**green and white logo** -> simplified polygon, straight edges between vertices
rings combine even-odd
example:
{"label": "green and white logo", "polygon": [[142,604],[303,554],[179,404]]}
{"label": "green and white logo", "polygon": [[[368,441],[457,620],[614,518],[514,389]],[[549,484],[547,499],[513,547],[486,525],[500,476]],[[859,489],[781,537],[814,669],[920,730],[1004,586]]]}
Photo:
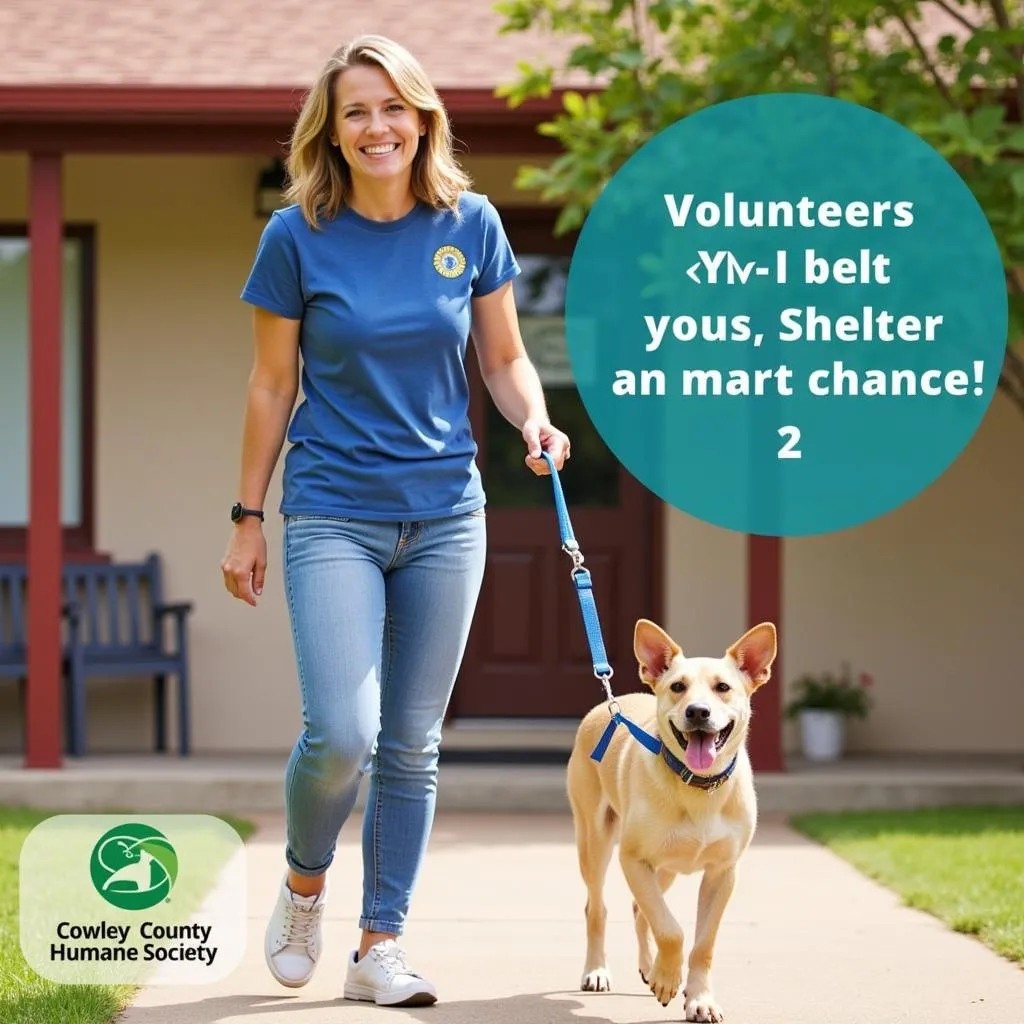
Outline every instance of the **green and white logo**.
{"label": "green and white logo", "polygon": [[148,825],[137,823],[126,823],[111,829],[101,836],[93,848],[90,863],[90,874],[96,890],[105,901],[122,910],[138,911],[150,909],[168,898],[178,876],[178,859],[174,847],[162,833]]}
{"label": "green and white logo", "polygon": [[240,836],[230,824],[213,816],[122,811],[118,814],[57,814],[43,820],[27,835],[20,851],[18,899],[21,949],[29,966],[39,975],[60,985],[207,985],[226,977],[243,961],[248,935],[246,851]]}

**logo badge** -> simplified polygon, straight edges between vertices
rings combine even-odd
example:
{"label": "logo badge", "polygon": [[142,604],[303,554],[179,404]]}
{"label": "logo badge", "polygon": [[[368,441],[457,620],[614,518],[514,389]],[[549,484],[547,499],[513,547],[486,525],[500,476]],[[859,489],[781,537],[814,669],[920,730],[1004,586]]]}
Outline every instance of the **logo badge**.
{"label": "logo badge", "polygon": [[178,875],[178,858],[173,846],[163,834],[150,826],[138,823],[126,823],[108,831],[95,843],[90,860],[90,874],[96,890],[105,901],[122,910],[139,911],[149,909],[168,898]]}
{"label": "logo badge", "polygon": [[456,247],[452,245],[444,245],[435,252],[433,259],[433,267],[441,276],[451,279],[458,277],[465,271],[466,261],[464,254]]}

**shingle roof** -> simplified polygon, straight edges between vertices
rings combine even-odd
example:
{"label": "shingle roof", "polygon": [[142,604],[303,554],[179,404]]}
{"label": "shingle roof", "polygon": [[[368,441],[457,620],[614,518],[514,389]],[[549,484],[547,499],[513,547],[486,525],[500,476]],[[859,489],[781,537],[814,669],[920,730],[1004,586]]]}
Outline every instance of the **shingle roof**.
{"label": "shingle roof", "polygon": [[492,10],[493,0],[119,0],[5,0],[0,9],[0,85],[104,85],[219,87],[307,87],[332,49],[364,30],[389,35],[413,51],[440,88],[489,88],[515,77],[517,60],[532,60],[552,49],[552,42],[527,33],[498,35],[503,19]]}
{"label": "shingle roof", "polygon": [[[570,42],[531,32],[498,34],[504,19],[493,10],[494,0],[3,0],[0,12],[0,87],[61,85],[253,88],[306,88],[330,52],[343,41],[362,32],[377,32],[394,37],[417,55],[436,85],[443,89],[489,89],[515,78],[517,61],[557,60],[569,51]],[[932,45],[943,32],[963,29],[936,5],[922,4],[921,38]],[[586,85],[588,80],[576,75],[558,84]]]}

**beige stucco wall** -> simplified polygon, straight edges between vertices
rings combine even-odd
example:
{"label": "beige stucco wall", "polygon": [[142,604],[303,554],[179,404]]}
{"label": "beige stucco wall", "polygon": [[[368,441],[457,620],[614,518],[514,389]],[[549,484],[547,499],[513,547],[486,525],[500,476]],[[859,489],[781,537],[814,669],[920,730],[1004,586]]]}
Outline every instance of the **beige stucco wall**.
{"label": "beige stucco wall", "polygon": [[[1024,419],[1005,396],[998,393],[979,432],[951,468],[929,489],[887,516],[857,528],[822,537],[790,539],[783,542],[783,680],[773,679],[769,685],[787,684],[804,672],[840,669],[842,661],[873,675],[875,706],[870,719],[850,726],[850,748],[863,751],[1024,753],[1024,668],[1016,641],[1024,622],[1024,531],[1020,525],[1024,499]],[[667,620],[669,628],[692,652],[717,653],[745,629],[744,536],[699,522],[675,510],[668,512]],[[796,724],[786,723],[783,742],[791,752],[799,745]]]}
{"label": "beige stucco wall", "polygon": [[881,520],[834,536],[789,541],[785,549],[785,614],[789,656],[786,675],[838,664],[841,657],[875,676],[876,708],[869,721],[852,728],[853,744],[868,749],[940,751],[1024,752],[1024,671],[1018,641],[1024,621],[1024,418],[1006,397],[998,392],[982,426],[961,457],[931,488]]}
{"label": "beige stucco wall", "polygon": [[[119,559],[137,558],[154,548],[165,556],[167,596],[196,602],[190,637],[193,647],[193,732],[196,749],[280,747],[295,726],[297,714],[285,612],[278,587],[269,586],[262,607],[255,611],[229,599],[219,580],[218,563],[230,531],[226,514],[236,490],[241,415],[250,351],[248,310],[236,299],[262,227],[252,214],[252,193],[259,160],[243,158],[68,157],[65,167],[66,218],[97,223],[96,490],[97,545]],[[89,695],[92,743],[97,749],[140,748],[150,735],[149,694],[136,685],[117,681],[93,685]],[[280,525],[272,516],[267,529],[275,569]],[[8,176],[7,161],[0,165],[0,183]],[[277,501],[277,478],[269,500]]]}
{"label": "beige stucco wall", "polygon": [[[165,557],[168,598],[192,600],[193,733],[196,750],[279,750],[290,745],[299,722],[291,642],[280,586],[280,520],[269,516],[270,576],[261,606],[255,610],[228,597],[217,568],[229,536],[228,507],[236,499],[241,420],[251,350],[250,311],[238,298],[263,225],[252,213],[253,187],[262,160],[245,157],[72,156],[65,162],[65,216],[97,224],[96,495],[97,546],[119,559],[138,558],[155,549]],[[117,680],[93,684],[89,694],[91,743],[97,749],[138,749],[150,741],[150,688]],[[499,202],[526,201],[510,184],[517,161],[506,157],[465,160],[476,187]],[[0,155],[0,220],[26,218],[26,160],[21,156]],[[12,749],[20,736],[12,685],[0,687],[0,749]],[[280,465],[267,496],[267,507],[275,510],[280,496]]]}
{"label": "beige stucco wall", "polygon": [[[165,556],[168,597],[195,601],[192,640],[194,738],[197,751],[286,750],[299,723],[290,636],[280,588],[280,523],[275,515],[267,522],[271,579],[259,610],[228,598],[217,567],[230,531],[225,512],[235,497],[242,409],[250,356],[249,310],[237,299],[262,227],[250,208],[259,158],[211,157],[71,157],[65,168],[66,216],[97,223],[97,545],[123,560],[157,549]],[[1024,505],[1024,419],[999,395],[981,431],[952,470],[925,494],[879,522],[829,537],[785,542],[784,677],[849,661],[875,675],[878,706],[870,723],[853,731],[855,747],[898,751],[1023,750],[1024,672],[1014,644],[1024,606],[1024,550],[1019,511]],[[745,628],[744,538],[667,509],[666,625],[690,650],[720,651]],[[148,745],[151,727],[148,692],[128,682],[94,685],[89,698],[95,749],[137,749]],[[25,159],[0,154],[0,220],[25,218]],[[525,200],[510,186],[516,160],[467,160],[478,187],[500,202]],[[0,749],[12,749],[19,731],[10,690],[0,689]],[[267,501],[274,509],[280,494],[276,474]]]}

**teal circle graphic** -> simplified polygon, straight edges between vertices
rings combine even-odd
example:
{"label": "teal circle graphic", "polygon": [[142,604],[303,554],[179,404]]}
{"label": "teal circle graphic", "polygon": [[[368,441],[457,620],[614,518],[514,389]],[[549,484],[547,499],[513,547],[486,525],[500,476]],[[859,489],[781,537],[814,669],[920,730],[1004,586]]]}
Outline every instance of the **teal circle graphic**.
{"label": "teal circle graphic", "polygon": [[570,361],[582,401],[600,436],[628,471],[662,500],[708,523],[743,532],[782,537],[826,533],[856,526],[895,510],[931,485],[959,456],[978,428],[996,390],[1008,329],[1008,301],[1001,255],[985,215],[966,184],[942,156],[914,133],[882,115],[845,101],[805,94],[770,94],[729,101],[687,117],[655,136],[614,175],[587,216],[571,262],[566,289],[566,330]]}

